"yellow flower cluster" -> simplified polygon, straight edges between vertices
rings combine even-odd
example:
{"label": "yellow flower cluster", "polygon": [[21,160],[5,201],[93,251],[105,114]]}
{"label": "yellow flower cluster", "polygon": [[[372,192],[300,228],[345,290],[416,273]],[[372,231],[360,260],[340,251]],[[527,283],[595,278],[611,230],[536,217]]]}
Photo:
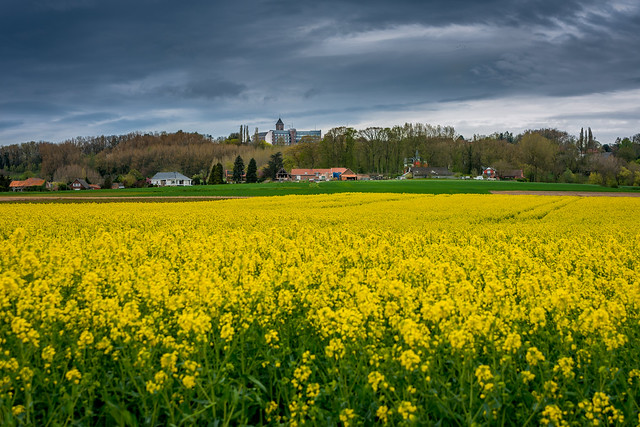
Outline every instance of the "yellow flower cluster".
{"label": "yellow flower cluster", "polygon": [[386,423],[453,424],[615,424],[638,419],[640,340],[640,203],[639,199],[477,195],[343,194],[174,203],[0,204],[0,419],[9,424],[201,424],[364,424]]}

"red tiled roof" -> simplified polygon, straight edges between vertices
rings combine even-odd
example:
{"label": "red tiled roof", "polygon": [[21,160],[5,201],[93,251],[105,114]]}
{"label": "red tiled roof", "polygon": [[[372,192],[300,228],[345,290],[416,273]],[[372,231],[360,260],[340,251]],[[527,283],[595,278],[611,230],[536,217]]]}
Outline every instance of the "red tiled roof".
{"label": "red tiled roof", "polygon": [[314,176],[317,174],[325,174],[329,173],[330,174],[337,173],[341,174],[348,171],[352,173],[348,168],[340,167],[335,168],[316,168],[308,169],[300,168],[291,170],[291,175],[298,175],[303,176],[305,175],[310,176]]}
{"label": "red tiled roof", "polygon": [[13,181],[10,183],[10,187],[22,187],[39,186],[43,185],[45,182],[45,180],[40,178],[28,178],[27,180],[23,181]]}
{"label": "red tiled roof", "polygon": [[45,180],[40,178],[28,178],[25,182],[24,180],[25,186],[39,186],[44,184],[45,182]]}
{"label": "red tiled roof", "polygon": [[328,173],[332,170],[329,169],[292,169],[291,171],[291,175],[312,175]]}

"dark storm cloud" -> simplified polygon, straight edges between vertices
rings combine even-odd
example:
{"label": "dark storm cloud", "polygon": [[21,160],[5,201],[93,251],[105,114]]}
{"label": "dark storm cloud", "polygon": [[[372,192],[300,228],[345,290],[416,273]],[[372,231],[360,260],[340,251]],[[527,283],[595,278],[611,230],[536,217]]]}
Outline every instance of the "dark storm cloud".
{"label": "dark storm cloud", "polygon": [[246,86],[228,81],[224,81],[213,78],[206,78],[193,81],[190,81],[181,87],[170,87],[169,90],[177,94],[190,98],[201,98],[214,99],[229,96],[239,96],[246,88]]}
{"label": "dark storm cloud", "polygon": [[0,130],[3,129],[7,129],[16,127],[21,125],[25,122],[16,120],[14,121],[0,121]]}
{"label": "dark storm cloud", "polygon": [[22,101],[18,100],[16,101],[0,102],[0,114],[5,116],[12,114],[18,114],[22,116],[30,116],[54,114],[60,110],[60,106],[49,102],[31,101]]}
{"label": "dark storm cloud", "polygon": [[[0,6],[0,82],[0,111],[4,121],[24,130],[11,133],[12,143],[35,138],[62,139],[84,129],[129,132],[139,124],[158,130],[182,123],[204,133],[225,134],[240,124],[284,113],[313,124],[321,113],[355,123],[370,111],[402,112],[422,106],[424,111],[453,102],[533,96],[564,97],[639,89],[640,6],[632,0],[515,2],[504,0],[370,1],[365,5],[357,1],[259,0],[233,2],[142,0],[136,2],[81,0],[4,0]],[[56,135],[30,135],[33,121],[57,123]]]}
{"label": "dark storm cloud", "polygon": [[106,121],[111,121],[117,119],[119,116],[113,113],[103,112],[97,112],[99,113],[77,114],[66,116],[58,121],[61,123],[87,123],[91,124]]}

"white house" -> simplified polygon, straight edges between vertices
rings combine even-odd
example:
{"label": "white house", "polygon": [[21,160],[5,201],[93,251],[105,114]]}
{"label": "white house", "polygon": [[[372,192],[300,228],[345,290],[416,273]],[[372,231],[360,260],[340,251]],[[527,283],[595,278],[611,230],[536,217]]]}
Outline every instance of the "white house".
{"label": "white house", "polygon": [[193,181],[189,178],[177,172],[159,172],[151,178],[151,184],[155,186],[191,186]]}

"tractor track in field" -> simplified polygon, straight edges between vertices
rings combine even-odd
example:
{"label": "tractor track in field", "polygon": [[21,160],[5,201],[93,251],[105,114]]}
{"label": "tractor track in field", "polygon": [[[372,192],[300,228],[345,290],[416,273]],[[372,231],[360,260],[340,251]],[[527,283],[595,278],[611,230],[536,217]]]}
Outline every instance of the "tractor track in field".
{"label": "tractor track in field", "polygon": [[492,194],[515,195],[532,195],[555,196],[567,196],[590,197],[640,197],[640,192],[637,193],[633,192],[594,192],[572,191],[501,191],[493,190],[489,192]]}

